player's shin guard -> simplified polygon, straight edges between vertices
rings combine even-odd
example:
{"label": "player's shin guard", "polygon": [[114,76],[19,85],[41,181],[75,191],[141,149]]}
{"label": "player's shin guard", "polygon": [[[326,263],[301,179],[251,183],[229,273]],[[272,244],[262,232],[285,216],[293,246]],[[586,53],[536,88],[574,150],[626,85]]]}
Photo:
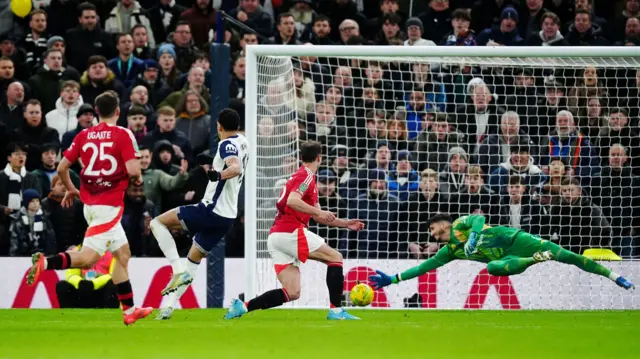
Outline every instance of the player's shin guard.
{"label": "player's shin guard", "polygon": [[263,309],[261,310],[277,307],[289,301],[289,297],[287,291],[283,288],[268,291],[246,303],[247,309],[249,312],[254,310]]}
{"label": "player's shin guard", "polygon": [[135,309],[134,306],[133,294],[131,284],[129,280],[116,284],[116,290],[118,299],[122,306],[122,310],[127,314]]}
{"label": "player's shin guard", "polygon": [[344,285],[343,265],[342,262],[333,262],[328,264],[327,273],[326,277],[326,281],[329,293],[331,308],[340,308],[342,305],[342,297]]}
{"label": "player's shin guard", "polygon": [[69,253],[63,252],[52,256],[46,257],[45,262],[45,269],[50,270],[62,270],[67,269],[71,267],[71,259]]}

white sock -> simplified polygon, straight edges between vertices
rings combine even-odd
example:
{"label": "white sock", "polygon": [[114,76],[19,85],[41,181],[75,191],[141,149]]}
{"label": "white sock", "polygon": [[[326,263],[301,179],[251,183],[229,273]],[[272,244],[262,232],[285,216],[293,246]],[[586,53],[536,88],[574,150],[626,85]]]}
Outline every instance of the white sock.
{"label": "white sock", "polygon": [[173,274],[181,273],[185,270],[182,262],[180,259],[176,246],[175,241],[170,232],[165,225],[161,223],[158,219],[151,220],[150,228],[155,237],[158,242],[160,248],[165,256],[169,261],[173,269]]}
{"label": "white sock", "polygon": [[[188,288],[188,286],[182,286],[176,291],[170,294],[169,295],[166,307],[176,308],[177,304],[179,300],[184,294]],[[188,259],[187,257],[185,266],[188,273],[195,279],[199,263],[195,263]]]}
{"label": "white sock", "polygon": [[612,271],[611,272],[609,276],[609,280],[610,279],[615,282],[620,276],[620,275]]}
{"label": "white sock", "polygon": [[123,312],[125,313],[123,314],[129,315],[133,313],[135,311],[136,307],[134,306],[135,307],[131,307]]}
{"label": "white sock", "polygon": [[333,307],[335,308],[330,308],[330,312],[331,311],[335,313],[338,313],[342,311],[342,308],[340,307]]}

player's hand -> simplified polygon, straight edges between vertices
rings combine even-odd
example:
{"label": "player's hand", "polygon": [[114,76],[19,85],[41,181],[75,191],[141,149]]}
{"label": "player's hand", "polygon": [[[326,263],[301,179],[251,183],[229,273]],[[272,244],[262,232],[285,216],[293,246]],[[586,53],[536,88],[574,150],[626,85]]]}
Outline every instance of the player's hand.
{"label": "player's hand", "polygon": [[216,182],[220,180],[221,178],[221,173],[217,171],[213,170],[209,170],[208,172],[207,170],[207,176],[210,182]]}
{"label": "player's hand", "polygon": [[248,15],[243,11],[239,11],[237,15],[237,19],[242,22],[244,23],[245,22],[248,20]]}
{"label": "player's hand", "polygon": [[477,238],[477,233],[475,232],[471,232],[468,239],[465,244],[464,247],[465,257],[469,257],[474,253],[476,252]]}
{"label": "player's hand", "polygon": [[183,160],[182,158],[180,168],[180,173],[181,175],[185,175],[187,173],[188,169],[188,160],[187,162],[184,158]]}
{"label": "player's hand", "polygon": [[326,224],[332,223],[336,219],[335,214],[329,211],[321,211],[321,213],[316,216],[319,220]]}
{"label": "player's hand", "polygon": [[372,282],[372,286],[374,290],[377,290],[387,286],[391,285],[395,276],[390,276],[379,270],[376,270],[377,275],[375,275],[369,276],[369,281]]}
{"label": "player's hand", "polygon": [[355,231],[359,231],[365,228],[365,224],[357,219],[347,220],[347,228],[350,230]]}
{"label": "player's hand", "polygon": [[63,208],[69,208],[73,206],[74,199],[79,196],[79,192],[76,188],[72,190],[67,190],[65,194],[61,203],[61,204]]}

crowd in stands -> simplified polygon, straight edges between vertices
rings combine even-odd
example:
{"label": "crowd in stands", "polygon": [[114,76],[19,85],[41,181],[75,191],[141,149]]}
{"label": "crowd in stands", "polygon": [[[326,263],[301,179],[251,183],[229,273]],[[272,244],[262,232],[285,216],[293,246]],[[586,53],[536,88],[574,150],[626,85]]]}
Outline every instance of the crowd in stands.
{"label": "crowd in stands", "polygon": [[[51,254],[81,243],[86,224],[82,219],[82,203],[76,202],[70,209],[59,206],[64,190],[56,173],[57,160],[79,132],[98,123],[92,103],[101,92],[115,90],[122,101],[119,124],[131,129],[140,145],[144,184],[128,188],[123,221],[134,257],[162,255],[148,227],[151,219],[168,208],[200,201],[207,183],[206,168],[195,159],[215,141],[209,107],[212,86],[217,85],[210,72],[209,46],[215,37],[216,11],[224,11],[253,32],[226,25],[224,39],[231,49],[230,106],[244,116],[245,78],[245,47],[249,44],[456,46],[638,46],[640,39],[640,1],[624,0],[613,3],[596,0],[429,0],[142,0],[34,1],[34,10],[24,20],[0,10],[0,158],[7,159],[0,181],[0,255],[23,256],[38,251]],[[348,258],[427,257],[439,248],[427,236],[426,219],[438,212],[486,214],[488,223],[514,226],[546,237],[579,252],[589,247],[610,247],[625,258],[638,255],[636,243],[639,151],[640,73],[637,62],[625,67],[519,67],[419,62],[385,62],[350,59],[301,57],[293,59],[294,69],[290,79],[276,79],[259,91],[258,145],[262,150],[305,139],[319,140],[325,146],[326,164],[317,176],[321,206],[333,209],[342,217],[357,217],[368,225],[365,231],[349,234],[313,224],[315,230]],[[259,219],[269,222],[274,216],[274,204],[287,177],[300,166],[293,150],[285,156],[261,156],[258,160],[260,199]],[[243,255],[243,214],[241,209],[234,229],[227,237],[227,255]],[[180,247],[187,250],[190,240],[187,233],[175,232]],[[288,101],[286,90],[291,83],[296,97]],[[71,179],[79,186],[78,165]]]}

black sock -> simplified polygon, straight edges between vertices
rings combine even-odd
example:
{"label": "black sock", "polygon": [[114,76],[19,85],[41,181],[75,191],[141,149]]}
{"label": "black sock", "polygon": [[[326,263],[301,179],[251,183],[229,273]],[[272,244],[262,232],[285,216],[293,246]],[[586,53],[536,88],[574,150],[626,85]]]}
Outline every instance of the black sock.
{"label": "black sock", "polygon": [[252,311],[260,309],[267,309],[280,306],[285,303],[289,301],[288,295],[285,289],[277,289],[268,291],[257,297],[251,300],[247,304],[248,311]]}
{"label": "black sock", "polygon": [[46,267],[47,270],[61,270],[70,268],[71,264],[71,259],[69,253],[63,252],[52,256],[46,257],[47,266]]}
{"label": "black sock", "polygon": [[326,281],[329,293],[331,308],[338,308],[342,306],[342,298],[344,285],[344,281],[343,268],[342,263],[338,262],[334,262],[332,263],[328,263]]}
{"label": "black sock", "polygon": [[116,284],[116,290],[118,299],[122,305],[123,312],[134,306],[133,294],[131,284],[129,280]]}

